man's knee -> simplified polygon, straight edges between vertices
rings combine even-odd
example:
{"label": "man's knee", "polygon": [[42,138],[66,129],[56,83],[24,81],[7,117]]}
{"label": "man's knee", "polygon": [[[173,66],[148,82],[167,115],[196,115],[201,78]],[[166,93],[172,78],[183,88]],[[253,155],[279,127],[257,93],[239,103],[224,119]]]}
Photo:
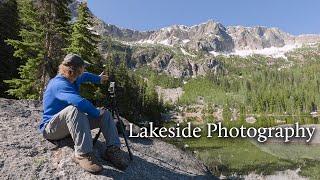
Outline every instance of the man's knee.
{"label": "man's knee", "polygon": [[107,120],[112,120],[113,118],[112,117],[112,113],[108,110],[106,110],[103,115],[104,118],[102,119]]}
{"label": "man's knee", "polygon": [[70,112],[75,111],[79,111],[78,108],[72,105],[70,105],[65,108],[64,109],[65,111]]}
{"label": "man's knee", "polygon": [[86,117],[85,113],[81,112],[76,106],[70,105],[68,106],[63,110],[66,115],[70,117],[70,116],[72,117],[76,117],[74,116],[78,117],[75,119],[84,118]]}

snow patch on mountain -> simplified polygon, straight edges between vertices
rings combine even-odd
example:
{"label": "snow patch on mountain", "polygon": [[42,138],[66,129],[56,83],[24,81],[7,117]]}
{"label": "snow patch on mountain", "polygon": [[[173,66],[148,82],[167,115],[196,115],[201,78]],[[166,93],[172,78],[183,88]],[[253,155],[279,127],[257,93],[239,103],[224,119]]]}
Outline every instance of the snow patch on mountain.
{"label": "snow patch on mountain", "polygon": [[167,45],[168,46],[173,46],[170,44],[170,40],[169,39],[165,39],[161,41],[160,40],[159,44]]}
{"label": "snow patch on mountain", "polygon": [[260,49],[254,49],[256,50],[251,49],[241,50],[237,50],[237,49],[233,52],[228,53],[224,53],[212,51],[210,53],[216,56],[219,55],[229,56],[232,55],[237,55],[243,57],[250,56],[255,54],[268,56],[276,58],[286,58],[285,54],[295,49],[302,47],[302,44],[289,44],[282,47],[272,47]]}
{"label": "snow patch on mountain", "polygon": [[191,54],[184,49],[182,48],[180,48],[181,52],[185,55],[191,56],[192,57],[196,57],[196,55]]}
{"label": "snow patch on mountain", "polygon": [[191,39],[184,39],[183,41],[182,39],[183,44],[185,44],[191,41],[189,40]]}

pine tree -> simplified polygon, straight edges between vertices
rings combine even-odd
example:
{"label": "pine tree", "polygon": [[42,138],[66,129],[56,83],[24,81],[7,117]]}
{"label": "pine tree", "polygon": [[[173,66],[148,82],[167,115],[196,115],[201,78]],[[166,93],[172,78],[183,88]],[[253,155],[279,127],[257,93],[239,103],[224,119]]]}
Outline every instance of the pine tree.
{"label": "pine tree", "polygon": [[65,54],[64,48],[65,48],[69,45],[68,41],[71,31],[71,27],[69,23],[71,19],[71,13],[68,6],[73,0],[40,0],[37,6],[39,10],[39,14],[41,18],[42,23],[44,23],[46,28],[44,29],[45,37],[44,41],[45,45],[44,64],[43,62],[42,67],[43,73],[42,71],[43,86],[45,86],[48,80],[56,75],[59,63],[61,62]]}
{"label": "pine tree", "polygon": [[69,33],[69,27],[68,22],[70,19],[70,13],[68,9],[68,5],[72,0],[41,0],[37,1],[27,0],[21,0],[18,5],[21,24],[23,25],[19,33],[21,40],[17,40],[11,39],[6,42],[15,48],[14,56],[20,58],[24,64],[19,69],[20,78],[18,78],[6,81],[10,86],[9,94],[13,95],[19,98],[36,99],[41,99],[44,89],[50,78],[51,78],[56,74],[57,66],[65,53],[61,49],[67,45],[66,37]]}
{"label": "pine tree", "polygon": [[[100,61],[101,58],[97,47],[100,37],[99,35],[92,31],[93,24],[93,20],[86,2],[81,2],[78,6],[78,16],[76,22],[72,26],[72,32],[71,36],[70,41],[71,42],[69,47],[65,49],[68,53],[74,53],[79,55],[86,61],[93,64],[87,68],[88,71],[98,74],[103,70],[102,65]],[[88,99],[92,100],[97,101],[97,98],[100,98],[99,94],[101,90],[100,88],[93,84],[85,84],[81,86],[81,95]]]}
{"label": "pine tree", "polygon": [[39,94],[41,87],[41,75],[38,71],[40,66],[43,59],[44,49],[44,24],[41,23],[40,17],[32,1],[24,0],[20,1],[18,6],[19,10],[20,20],[22,24],[22,27],[19,33],[21,40],[15,40],[11,39],[6,42],[15,48],[14,56],[19,58],[22,60],[23,64],[19,69],[20,78],[18,78],[6,81],[4,81],[10,85],[11,89],[8,91],[10,95],[13,95],[19,98],[35,99],[39,99]]}
{"label": "pine tree", "polygon": [[6,1],[0,2],[0,65],[0,97],[4,97],[9,98],[8,94],[4,92],[9,89],[7,84],[2,81],[18,77],[18,69],[17,69],[20,65],[19,59],[13,57],[14,49],[5,42],[6,39],[18,39],[18,35],[20,27],[19,20],[17,5],[16,0],[10,0]]}
{"label": "pine tree", "polygon": [[93,23],[92,17],[86,3],[84,2],[83,2],[79,4],[78,11],[78,17],[76,21],[72,26],[72,32],[70,40],[71,42],[70,46],[65,50],[69,53],[75,53],[80,55],[84,60],[88,61],[97,65],[101,65],[100,60],[99,62],[100,56],[97,47],[98,41],[99,43],[100,36],[91,30],[94,24]]}

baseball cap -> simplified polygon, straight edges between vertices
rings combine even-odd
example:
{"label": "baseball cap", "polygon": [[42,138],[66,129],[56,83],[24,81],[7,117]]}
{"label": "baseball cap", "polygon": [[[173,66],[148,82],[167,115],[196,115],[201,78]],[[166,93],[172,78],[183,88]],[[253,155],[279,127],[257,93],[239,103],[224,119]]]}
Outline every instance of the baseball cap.
{"label": "baseball cap", "polygon": [[65,65],[66,66],[77,68],[79,67],[91,65],[91,64],[86,61],[85,61],[81,58],[82,57],[76,54],[70,53],[68,54],[67,54],[61,64]]}

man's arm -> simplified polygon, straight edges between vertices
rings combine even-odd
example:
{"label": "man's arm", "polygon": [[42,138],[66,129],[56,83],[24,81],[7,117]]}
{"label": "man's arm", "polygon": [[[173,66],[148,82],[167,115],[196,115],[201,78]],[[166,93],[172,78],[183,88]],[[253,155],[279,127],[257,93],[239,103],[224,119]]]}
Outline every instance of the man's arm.
{"label": "man's arm", "polygon": [[57,87],[55,95],[57,99],[67,102],[69,104],[71,104],[78,108],[79,110],[95,118],[98,118],[100,113],[100,110],[99,110],[89,101],[79,95],[72,87],[64,86],[59,86],[61,87]]}
{"label": "man's arm", "polygon": [[85,72],[77,78],[76,83],[79,84],[86,82],[90,82],[96,84],[100,84],[101,82],[101,77],[97,75],[87,72]]}

